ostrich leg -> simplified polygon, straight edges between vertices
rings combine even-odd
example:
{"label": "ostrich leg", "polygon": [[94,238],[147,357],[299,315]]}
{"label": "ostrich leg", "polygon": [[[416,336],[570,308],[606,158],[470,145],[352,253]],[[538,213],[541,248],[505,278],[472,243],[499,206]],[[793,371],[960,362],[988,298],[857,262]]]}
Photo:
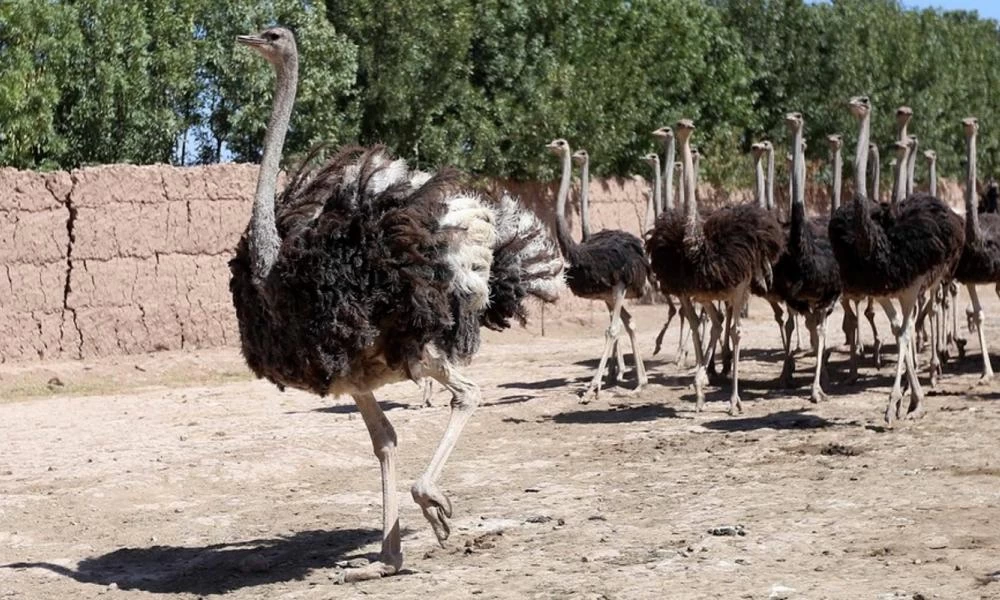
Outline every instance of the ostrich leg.
{"label": "ostrich leg", "polygon": [[581,397],[586,397],[592,390],[596,399],[599,396],[602,378],[606,367],[608,358],[621,332],[621,321],[620,314],[624,302],[625,292],[625,287],[621,284],[617,284],[613,290],[614,298],[614,302],[611,312],[611,323],[606,331],[605,340],[605,347],[600,358],[597,370],[594,377],[591,382],[581,395]]}
{"label": "ostrich leg", "polygon": [[709,336],[709,340],[705,350],[705,354],[708,361],[707,372],[713,377],[717,375],[715,365],[716,346],[719,342],[720,338],[724,333],[728,339],[728,331],[724,331],[724,324],[725,320],[722,313],[716,305],[712,302],[705,302],[704,307],[708,314],[711,325]]}
{"label": "ostrich leg", "polygon": [[633,319],[630,313],[623,306],[620,311],[622,322],[629,338],[633,353],[633,357],[636,369],[637,384],[635,390],[639,392],[648,382],[646,371],[640,355],[639,347],[636,341],[636,336]]}
{"label": "ostrich leg", "polygon": [[853,308],[849,299],[842,298],[841,303],[844,313],[842,327],[846,340],[850,347],[849,360],[849,371],[847,383],[855,383],[858,379],[858,344],[860,328],[857,313],[857,302]]}
{"label": "ostrich leg", "polygon": [[737,288],[731,308],[732,316],[731,330],[729,333],[732,340],[732,391],[730,401],[729,415],[734,415],[742,412],[742,404],[739,394],[739,361],[741,341],[741,317],[742,311],[748,300],[749,292],[749,283],[744,283]]}
{"label": "ostrich leg", "polygon": [[981,377],[981,381],[992,380],[993,374],[986,337],[985,330],[983,326],[984,319],[984,315],[975,285],[970,284],[966,286],[973,306],[973,316],[975,327],[978,332],[983,358],[983,372]]}
{"label": "ostrich leg", "polygon": [[675,364],[683,367],[686,363],[688,354],[686,341],[690,333],[689,327],[687,332],[685,329],[685,324],[687,320],[682,314],[679,321],[679,334],[678,345],[675,357]]}
{"label": "ostrich leg", "polygon": [[450,536],[450,525],[448,520],[452,515],[452,505],[450,499],[437,487],[437,481],[468,420],[480,403],[481,393],[478,385],[461,375],[443,358],[429,357],[419,365],[410,365],[411,372],[421,372],[421,365],[425,370],[420,374],[432,377],[452,392],[451,411],[448,423],[440,441],[426,469],[411,487],[411,497],[421,508],[423,514],[430,524],[441,545]]}
{"label": "ostrich leg", "polygon": [[780,303],[773,300],[768,300],[772,309],[774,316],[774,320],[776,321],[779,328],[779,332],[782,342],[783,348],[787,348],[786,336],[784,326],[784,311]]}
{"label": "ostrich leg", "polygon": [[432,407],[433,389],[433,380],[425,378],[421,383],[422,389],[422,402],[425,407]]}
{"label": "ostrich leg", "polygon": [[725,317],[724,334],[722,342],[721,358],[722,368],[721,372],[723,376],[728,375],[730,371],[732,362],[732,358],[731,341],[729,333],[732,327],[733,313],[734,307],[728,302],[723,304]]}
{"label": "ostrich leg", "polygon": [[918,380],[913,360],[911,341],[915,309],[919,292],[919,285],[914,285],[900,293],[898,297],[900,304],[901,324],[890,299],[880,299],[879,301],[893,326],[893,331],[897,338],[898,352],[896,373],[885,415],[886,423],[891,426],[896,418],[902,416],[902,394],[901,379],[905,369],[911,394],[911,400],[908,412],[914,417],[921,415],[923,393]]}
{"label": "ostrich leg", "polygon": [[700,412],[704,406],[704,387],[707,383],[707,377],[705,363],[705,352],[702,345],[701,334],[699,330],[699,323],[700,319],[694,308],[690,298],[682,297],[680,299],[682,313],[688,320],[695,352],[696,367],[695,374],[696,410]]}
{"label": "ostrich leg", "polygon": [[793,379],[795,368],[795,362],[794,353],[791,347],[791,333],[794,326],[794,313],[790,308],[782,329],[783,348],[785,355],[782,371],[779,377],[778,384],[781,387],[787,389],[794,387]]}
{"label": "ostrich leg", "polygon": [[881,356],[882,344],[875,323],[875,313],[873,306],[872,298],[870,296],[867,301],[867,305],[864,313],[869,323],[873,337],[873,351],[874,363],[876,368],[881,368],[882,364],[882,360]]}
{"label": "ostrich leg", "polygon": [[401,551],[400,540],[398,495],[396,489],[397,438],[394,429],[385,416],[371,392],[353,395],[353,397],[369,432],[374,451],[380,463],[382,491],[383,525],[382,548],[378,561],[361,567],[345,569],[343,573],[343,582],[349,582],[368,580],[396,574],[402,566],[403,557]]}
{"label": "ostrich leg", "polygon": [[[677,313],[677,309],[674,304],[670,296],[666,295],[665,297],[668,308],[668,316],[666,321],[659,332],[655,340],[655,345],[653,355],[657,355],[660,351],[662,347],[662,341],[665,334],[668,329],[670,324]],[[682,316],[679,322],[683,323],[684,320]]]}
{"label": "ostrich leg", "polygon": [[[613,347],[613,351],[616,362],[612,363],[608,368],[608,380],[609,384],[613,381],[617,383],[623,380],[626,368],[619,340],[616,337]],[[608,300],[605,302],[609,312],[609,319],[613,321],[614,317],[614,301]],[[603,373],[600,375],[603,377]]]}
{"label": "ostrich leg", "polygon": [[814,321],[814,326],[810,329],[816,332],[816,342],[815,346],[816,358],[816,366],[810,399],[814,403],[828,400],[828,397],[822,387],[822,383],[824,368],[826,336],[826,324],[828,315],[824,313],[818,314],[814,313],[806,317],[807,321],[811,319]]}

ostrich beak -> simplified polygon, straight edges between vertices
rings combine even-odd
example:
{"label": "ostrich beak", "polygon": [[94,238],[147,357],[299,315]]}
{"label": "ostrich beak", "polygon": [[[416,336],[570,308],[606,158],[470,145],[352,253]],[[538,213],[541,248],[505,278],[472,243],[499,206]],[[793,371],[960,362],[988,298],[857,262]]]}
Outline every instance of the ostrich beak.
{"label": "ostrich beak", "polygon": [[239,43],[250,46],[262,46],[267,42],[262,37],[255,35],[239,35],[236,39]]}

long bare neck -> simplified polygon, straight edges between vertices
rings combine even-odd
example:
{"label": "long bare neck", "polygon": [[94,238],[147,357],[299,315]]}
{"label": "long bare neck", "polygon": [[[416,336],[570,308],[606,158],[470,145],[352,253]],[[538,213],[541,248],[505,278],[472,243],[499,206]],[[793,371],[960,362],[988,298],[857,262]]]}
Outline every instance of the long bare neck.
{"label": "long bare neck", "polygon": [[674,168],[680,171],[676,187],[677,187],[677,202],[682,210],[686,211],[687,207],[687,199],[684,187],[683,178],[683,162],[676,163]]}
{"label": "long bare neck", "polygon": [[832,167],[833,171],[832,178],[831,203],[831,212],[836,210],[840,207],[842,190],[842,155],[839,147],[833,150]]}
{"label": "long bare neck", "polygon": [[880,156],[877,146],[870,146],[872,170],[873,170],[872,177],[872,197],[874,201],[879,202],[880,200]]}
{"label": "long bare neck", "polygon": [[653,209],[654,218],[659,216],[663,212],[662,193],[662,182],[660,170],[658,163],[654,163]]}
{"label": "long bare neck", "polygon": [[667,140],[666,146],[665,161],[663,168],[663,182],[664,193],[663,197],[665,210],[671,211],[675,209],[674,188],[674,164],[676,156],[676,146],[674,137],[671,135]]}
{"label": "long bare neck", "polygon": [[559,190],[557,196],[557,239],[563,253],[567,254],[576,247],[576,243],[572,238],[567,220],[565,214],[571,176],[571,156],[567,149],[562,156],[562,173]]}
{"label": "long bare neck", "polygon": [[902,201],[905,196],[905,189],[906,185],[904,180],[905,174],[906,155],[898,156],[893,167],[894,182],[893,189],[893,196],[892,201],[896,203]]}
{"label": "long bare neck", "polygon": [[916,157],[918,148],[918,144],[916,140],[912,140],[912,144],[909,144],[906,171],[906,196],[912,195],[915,189],[914,183],[915,179],[915,171]]}
{"label": "long bare neck", "polygon": [[795,212],[795,206],[804,207],[805,166],[804,162],[803,135],[802,127],[797,127],[794,133],[793,140],[792,186],[792,199],[793,215]]}
{"label": "long bare neck", "polygon": [[937,197],[937,184],[936,163],[936,159],[929,159],[929,193],[933,196]]}
{"label": "long bare neck", "polygon": [[759,208],[767,209],[767,203],[765,187],[765,178],[761,155],[754,155],[753,162],[754,162],[755,182],[755,200]]}
{"label": "long bare neck", "polygon": [[695,192],[696,185],[694,163],[689,142],[689,138],[686,134],[682,140],[681,144],[682,164],[682,181],[684,190],[685,204],[685,231],[688,236],[698,234],[698,221],[697,204]]}
{"label": "long bare neck", "polygon": [[297,57],[293,53],[283,65],[276,66],[276,78],[272,112],[267,127],[253,205],[248,242],[251,261],[252,278],[256,286],[263,285],[276,261],[281,243],[276,226],[274,205],[280,161],[297,89]]}
{"label": "long bare neck", "polygon": [[774,149],[772,147],[767,150],[767,168],[766,191],[766,208],[769,210],[774,210],[775,206],[774,191],[775,167]]}
{"label": "long bare neck", "polygon": [[589,198],[589,155],[583,162],[581,169],[581,217],[582,239],[586,242],[590,237]]}
{"label": "long bare neck", "polygon": [[972,132],[967,135],[967,171],[965,195],[966,225],[966,243],[978,241],[981,237],[976,196],[976,179],[977,175],[976,158],[976,133]]}
{"label": "long bare neck", "polygon": [[867,199],[867,165],[868,147],[870,135],[870,111],[862,118],[856,150],[854,167],[855,173],[855,182],[856,198],[863,198]]}

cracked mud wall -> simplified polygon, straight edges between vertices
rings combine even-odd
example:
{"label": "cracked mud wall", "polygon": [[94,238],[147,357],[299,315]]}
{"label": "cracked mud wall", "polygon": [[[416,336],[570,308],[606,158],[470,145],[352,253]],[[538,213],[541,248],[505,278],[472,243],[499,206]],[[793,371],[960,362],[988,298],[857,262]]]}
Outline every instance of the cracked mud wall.
{"label": "cracked mud wall", "polygon": [[[256,176],[255,165],[220,165],[188,168],[116,165],[41,174],[0,168],[0,362],[71,358],[86,358],[142,352],[235,345],[239,340],[228,287],[228,261],[249,217]],[[618,178],[591,182],[592,230],[613,228],[641,234],[649,185],[639,178]],[[555,184],[497,182],[493,185],[510,190],[546,222],[554,227]],[[567,293],[560,303],[546,309],[546,318],[580,318],[579,310],[590,310],[592,319],[607,319],[604,304],[578,299]],[[698,194],[706,204],[746,199],[747,195],[727,196],[704,186]],[[953,207],[961,208],[961,189],[949,181],[939,186]],[[822,212],[828,206],[823,188],[813,186],[809,204]],[[579,238],[578,206],[575,188],[568,211],[575,238]],[[529,327],[537,330],[541,323],[535,314]]]}

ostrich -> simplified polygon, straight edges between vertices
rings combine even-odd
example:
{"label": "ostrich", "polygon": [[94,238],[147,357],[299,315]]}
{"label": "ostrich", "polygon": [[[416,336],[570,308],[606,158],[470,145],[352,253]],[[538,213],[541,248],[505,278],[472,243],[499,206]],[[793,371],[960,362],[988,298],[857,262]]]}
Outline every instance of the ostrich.
{"label": "ostrich", "polygon": [[379,561],[344,571],[343,581],[372,579],[399,573],[402,563],[396,480],[397,457],[395,432],[375,399],[374,390],[388,383],[431,376],[454,394],[447,428],[428,466],[410,490],[441,544],[449,537],[452,503],[436,483],[465,425],[480,400],[479,387],[456,370],[456,365],[469,360],[478,347],[480,325],[503,330],[512,318],[524,319],[523,299],[528,295],[554,302],[561,286],[562,261],[543,224],[508,198],[495,209],[473,194],[460,192],[454,171],[432,176],[409,170],[404,161],[391,159],[383,148],[346,148],[319,166],[304,165],[275,200],[280,160],[296,92],[298,60],[295,39],[289,30],[278,27],[236,39],[264,57],[277,72],[273,106],[266,132],[251,217],[230,264],[230,288],[239,325],[242,353],[251,370],[280,388],[293,387],[321,395],[351,394],[367,427],[381,468],[383,533]]}
{"label": "ostrich", "polygon": [[608,307],[611,322],[606,332],[604,349],[595,376],[580,397],[588,395],[592,391],[598,397],[607,360],[623,326],[630,339],[637,376],[637,391],[647,384],[647,378],[635,335],[635,324],[631,315],[623,306],[625,298],[638,298],[643,295],[649,274],[649,270],[641,240],[631,234],[616,230],[603,230],[594,234],[586,242],[576,243],[570,233],[565,213],[571,175],[571,149],[566,139],[556,139],[545,147],[562,160],[562,173],[557,199],[557,241],[567,264],[566,281],[571,291],[579,297],[604,301]]}
{"label": "ostrich", "polygon": [[681,147],[686,204],[684,212],[668,211],[659,216],[654,228],[647,237],[646,246],[652,269],[663,292],[677,295],[681,300],[683,314],[687,318],[693,335],[697,364],[695,376],[696,408],[702,410],[704,403],[704,386],[707,379],[705,353],[698,331],[698,318],[692,303],[699,302],[713,315],[712,337],[706,348],[711,349],[721,333],[720,318],[713,301],[726,301],[733,314],[731,337],[733,345],[732,378],[733,384],[729,409],[731,415],[743,410],[738,388],[741,335],[741,310],[747,301],[751,280],[757,278],[770,279],[771,268],[782,251],[782,233],[777,221],[766,211],[754,205],[740,205],[723,208],[703,217],[699,214],[695,192],[694,168],[690,138],[695,127],[692,121],[685,119],[676,123],[675,134]]}
{"label": "ostrich", "polygon": [[[883,205],[873,203],[866,198],[866,166],[870,131],[871,103],[866,96],[851,98],[849,105],[853,115],[861,122],[855,161],[856,196],[853,203],[843,206],[832,215],[829,226],[830,241],[839,266],[843,288],[849,293],[869,295],[878,300],[892,323],[898,346],[896,375],[885,414],[887,424],[902,413],[902,396],[901,379],[905,369],[912,397],[907,416],[921,415],[923,394],[917,375],[910,346],[914,311],[919,293],[935,284],[961,250],[963,233],[948,216],[950,209],[938,199],[924,194],[915,194],[899,204]],[[899,300],[901,321],[898,317],[891,299]]]}
{"label": "ostrich", "polygon": [[[808,219],[805,214],[804,196],[805,178],[805,162],[803,150],[803,116],[798,112],[786,115],[786,121],[792,136],[792,146],[794,153],[792,175],[793,189],[789,229],[786,248],[773,269],[773,289],[792,310],[803,315],[811,331],[815,331],[817,363],[811,391],[811,401],[816,402],[828,399],[821,385],[826,338],[825,329],[826,321],[841,294],[839,271],[826,231],[827,219]],[[786,348],[785,371],[790,374],[794,372],[794,355],[787,344]],[[840,136],[832,136],[831,144],[839,158]],[[839,193],[839,178],[835,178],[835,186]],[[839,159],[833,162],[839,167]]]}
{"label": "ostrich", "polygon": [[983,322],[984,315],[976,288],[976,284],[995,284],[1000,281],[1000,216],[994,212],[979,213],[976,204],[976,140],[979,126],[977,119],[970,117],[962,121],[965,132],[967,153],[967,167],[965,197],[965,238],[960,259],[954,277],[966,286],[972,303],[974,328],[978,332],[983,359],[982,380],[992,379],[993,374]]}

